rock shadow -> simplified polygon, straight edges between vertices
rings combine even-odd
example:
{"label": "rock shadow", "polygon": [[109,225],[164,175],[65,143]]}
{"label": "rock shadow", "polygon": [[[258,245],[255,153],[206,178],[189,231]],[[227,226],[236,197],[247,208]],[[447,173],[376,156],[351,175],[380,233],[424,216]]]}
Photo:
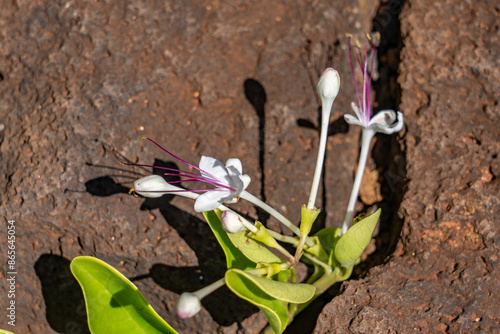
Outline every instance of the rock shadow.
{"label": "rock shadow", "polygon": [[[266,181],[265,168],[265,153],[266,149],[265,136],[265,127],[266,123],[265,110],[265,105],[267,100],[267,96],[263,85],[258,81],[252,78],[248,78],[244,82],[243,86],[245,95],[247,99],[254,109],[259,120],[259,168],[261,173],[260,178],[260,199],[266,203],[265,179]],[[259,207],[256,208],[258,219],[261,222],[265,225],[270,217],[269,213],[263,210]]]}
{"label": "rock shadow", "polygon": [[42,285],[42,293],[46,307],[46,318],[49,325],[55,332],[71,334],[90,334],[88,327],[84,297],[80,286],[70,271],[70,260],[60,256],[49,254],[44,254],[39,257],[34,266],[35,271]]}

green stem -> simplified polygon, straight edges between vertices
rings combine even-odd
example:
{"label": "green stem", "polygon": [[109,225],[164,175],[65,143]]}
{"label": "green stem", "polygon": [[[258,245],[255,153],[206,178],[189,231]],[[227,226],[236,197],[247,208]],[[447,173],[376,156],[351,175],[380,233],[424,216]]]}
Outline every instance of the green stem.
{"label": "green stem", "polygon": [[[243,191],[240,195],[240,197],[252,203],[266,211],[271,215],[291,230],[295,234],[300,237],[300,231],[298,227],[294,225],[285,217],[280,213],[270,206],[253,195],[246,191]],[[314,242],[308,237],[306,240],[307,245],[311,247],[314,246]]]}
{"label": "green stem", "polygon": [[325,274],[328,275],[332,272],[332,270],[331,266],[320,260],[314,256],[310,254],[304,252],[302,256],[319,265],[320,266],[325,270]]}
{"label": "green stem", "polygon": [[202,299],[208,295],[224,285],[225,285],[225,278],[222,278],[217,281],[193,293],[195,295],[201,300]]}
{"label": "green stem", "polygon": [[285,236],[277,232],[268,229],[269,234],[274,238],[279,241],[291,244],[295,246],[299,245],[298,244],[298,239],[295,237]]}

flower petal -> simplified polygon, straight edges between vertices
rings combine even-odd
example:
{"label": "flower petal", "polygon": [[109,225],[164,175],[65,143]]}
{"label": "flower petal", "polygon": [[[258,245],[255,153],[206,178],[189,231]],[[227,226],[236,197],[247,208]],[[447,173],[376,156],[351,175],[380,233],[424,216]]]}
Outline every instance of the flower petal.
{"label": "flower petal", "polygon": [[195,202],[194,208],[196,212],[204,212],[211,211],[219,207],[222,203],[224,199],[230,196],[230,192],[217,189],[215,190],[208,191],[198,197]]}
{"label": "flower petal", "polygon": [[369,128],[373,129],[375,131],[386,134],[392,134],[401,131],[404,125],[404,121],[403,114],[398,111],[397,114],[392,110],[383,110],[378,113],[370,122]]}
{"label": "flower petal", "polygon": [[239,173],[240,174],[242,174],[242,164],[240,160],[236,158],[231,158],[226,161],[226,167],[229,171],[230,167],[234,167]]}
{"label": "flower petal", "polygon": [[251,178],[249,176],[245,174],[246,175],[242,175],[241,174],[240,179],[243,183],[243,190],[245,190],[248,186],[251,181]]}
{"label": "flower petal", "polygon": [[356,115],[359,121],[361,122],[363,121],[363,117],[361,112],[358,106],[353,102],[351,102],[351,107],[354,112]]}
{"label": "flower petal", "polygon": [[380,125],[385,125],[383,126],[391,125],[394,123],[397,117],[395,112],[392,110],[382,110],[372,117],[370,121],[370,125],[376,123]]}
{"label": "flower petal", "polygon": [[354,125],[356,125],[364,127],[364,125],[359,119],[354,116],[350,114],[344,114],[344,118],[347,123]]}
{"label": "flower petal", "polygon": [[214,177],[221,181],[226,182],[227,171],[223,163],[216,159],[211,157],[206,156],[202,156],[200,160],[199,167],[202,171],[201,172],[202,176],[207,177],[213,178]]}
{"label": "flower petal", "polygon": [[[226,177],[226,179],[230,187],[234,189],[234,193],[233,191],[234,196],[238,196],[243,190],[244,182],[240,179],[241,175],[232,173],[235,171],[229,173]],[[234,170],[234,167],[229,167],[228,171]]]}

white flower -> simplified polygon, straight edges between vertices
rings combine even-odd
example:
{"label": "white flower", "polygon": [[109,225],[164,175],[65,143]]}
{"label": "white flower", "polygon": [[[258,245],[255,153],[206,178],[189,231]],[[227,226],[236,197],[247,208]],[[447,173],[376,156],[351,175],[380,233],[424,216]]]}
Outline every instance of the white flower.
{"label": "white flower", "polygon": [[358,104],[350,103],[356,117],[345,113],[344,118],[349,124],[358,125],[367,130],[374,133],[379,132],[387,134],[392,134],[401,130],[404,125],[403,115],[400,111],[396,112],[392,110],[382,110],[371,118],[371,105],[370,94],[372,83],[372,76],[376,43],[373,44],[372,57],[369,57],[370,45],[368,41],[364,57],[358,54],[356,61],[360,68],[363,76],[362,89],[362,93],[358,88],[354,70],[353,62],[351,52],[350,37],[349,40],[349,55],[351,70],[354,82]]}
{"label": "white flower", "polygon": [[198,313],[201,309],[201,304],[200,299],[197,295],[192,293],[185,292],[181,294],[181,295],[177,303],[176,308],[176,312],[179,317],[184,319],[189,318],[193,316]]}
{"label": "white flower", "polygon": [[215,189],[211,189],[198,197],[194,206],[196,212],[204,212],[213,210],[218,207],[223,203],[236,203],[242,191],[246,189],[252,179],[247,175],[242,175],[242,165],[240,159],[228,159],[225,166],[218,160],[211,157],[202,156],[199,164],[199,168],[203,181],[217,187]]}
{"label": "white flower", "polygon": [[392,110],[383,110],[379,112],[374,116],[368,119],[368,124],[365,124],[360,110],[353,101],[351,106],[356,115],[356,117],[350,114],[345,114],[344,117],[347,123],[360,126],[367,129],[386,134],[392,134],[398,132],[403,128],[404,124],[404,120],[403,115],[400,111],[396,112]]}

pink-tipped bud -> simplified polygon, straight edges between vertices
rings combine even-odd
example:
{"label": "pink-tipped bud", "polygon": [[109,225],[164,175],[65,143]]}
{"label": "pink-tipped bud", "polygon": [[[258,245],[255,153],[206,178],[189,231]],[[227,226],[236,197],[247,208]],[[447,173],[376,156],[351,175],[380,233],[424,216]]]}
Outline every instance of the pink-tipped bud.
{"label": "pink-tipped bud", "polygon": [[333,101],[337,96],[339,91],[340,85],[340,77],[337,71],[332,68],[327,68],[322,74],[318,82],[317,91],[323,103],[323,99],[329,100]]}
{"label": "pink-tipped bud", "polygon": [[193,316],[198,313],[201,309],[201,305],[199,297],[196,294],[185,292],[181,294],[181,295],[177,303],[176,310],[178,316],[184,319],[189,318]]}
{"label": "pink-tipped bud", "polygon": [[246,229],[242,221],[243,218],[239,216],[239,215],[232,211],[224,211],[221,216],[221,220],[222,226],[225,231],[229,233],[237,233],[246,230]]}
{"label": "pink-tipped bud", "polygon": [[145,197],[152,198],[156,198],[160,197],[165,194],[165,192],[172,190],[172,186],[167,183],[164,178],[158,175],[150,175],[145,177],[144,177],[135,181],[133,191]]}

